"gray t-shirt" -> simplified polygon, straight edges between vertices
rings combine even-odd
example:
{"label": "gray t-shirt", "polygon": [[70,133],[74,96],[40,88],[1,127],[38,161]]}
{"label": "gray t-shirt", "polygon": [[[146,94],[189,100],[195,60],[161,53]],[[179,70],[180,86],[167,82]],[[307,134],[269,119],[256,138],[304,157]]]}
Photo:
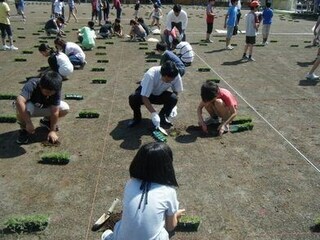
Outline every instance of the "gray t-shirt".
{"label": "gray t-shirt", "polygon": [[154,66],[156,67],[151,67],[145,74],[141,82],[142,89],[141,92],[141,96],[149,97],[151,94],[157,96],[161,95],[163,92],[171,88],[173,92],[174,91],[178,93],[183,91],[183,87],[182,80],[180,74],[172,81],[169,83],[162,81],[162,76],[160,72],[161,66]]}
{"label": "gray t-shirt", "polygon": [[246,36],[255,36],[257,35],[256,26],[256,16],[253,12],[249,12],[246,17]]}

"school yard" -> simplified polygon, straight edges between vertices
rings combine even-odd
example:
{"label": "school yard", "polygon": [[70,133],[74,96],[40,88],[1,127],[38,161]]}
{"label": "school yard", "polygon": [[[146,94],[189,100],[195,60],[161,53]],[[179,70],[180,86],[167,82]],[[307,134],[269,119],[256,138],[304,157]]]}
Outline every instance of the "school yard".
{"label": "school yard", "polygon": [[[178,105],[178,116],[174,124],[177,130],[177,136],[168,138],[168,143],[174,151],[174,163],[179,184],[178,197],[187,214],[201,216],[202,222],[198,232],[192,233],[177,232],[173,239],[194,240],[265,240],[320,239],[320,233],[312,232],[312,227],[320,216],[320,159],[319,155],[320,139],[319,121],[320,117],[320,85],[318,81],[308,81],[304,78],[316,56],[317,48],[311,46],[312,34],[311,29],[315,21],[279,13],[275,14],[269,41],[273,40],[267,47],[254,47],[255,62],[241,62],[245,38],[242,33],[234,37],[231,42],[238,45],[231,51],[224,50],[224,34],[214,34],[214,43],[206,45],[200,44],[205,35],[204,6],[182,6],[190,15],[186,38],[194,48],[196,55],[193,65],[188,67],[184,79],[184,92],[180,95]],[[3,222],[14,215],[48,214],[50,218],[49,226],[42,232],[18,235],[0,232],[0,239],[16,239],[31,240],[100,239],[101,233],[90,231],[93,222],[105,212],[115,197],[121,198],[125,183],[128,178],[128,167],[135,153],[142,144],[152,141],[150,114],[143,108],[143,124],[133,129],[127,129],[126,125],[133,115],[127,101],[129,94],[134,91],[145,70],[157,63],[147,63],[145,52],[154,50],[155,43],[150,43],[146,46],[120,39],[97,40],[98,49],[86,52],[88,63],[83,70],[76,70],[69,80],[63,83],[63,93],[76,93],[85,96],[81,101],[69,100],[71,111],[60,123],[59,135],[61,143],[60,147],[44,147],[41,143],[47,135],[40,127],[31,144],[19,146],[15,143],[18,133],[18,124],[0,123],[0,230],[4,227]],[[1,94],[9,93],[18,94],[26,77],[34,75],[40,67],[45,66],[47,59],[41,56],[36,47],[40,41],[46,41],[53,47],[53,39],[42,39],[46,36],[41,30],[50,13],[50,4],[30,2],[26,6],[27,21],[24,25],[16,15],[11,18],[15,42],[19,50],[14,52],[0,51]],[[202,82],[212,78],[220,79],[220,86],[230,89],[237,96],[239,103],[239,115],[253,117],[254,130],[234,134],[228,133],[221,137],[205,136],[189,127],[197,124],[196,108],[200,100],[199,92]],[[79,23],[70,22],[66,27],[68,41],[76,41],[76,29],[85,25],[90,17],[90,4],[81,4],[78,8]],[[71,161],[66,166],[39,164],[41,154],[53,151],[65,151],[71,154]],[[123,25],[127,34],[133,11],[133,5],[124,5]],[[97,110],[101,116],[96,119],[80,119],[77,114],[84,109]],[[0,114],[14,114],[10,100],[0,100]],[[223,30],[224,9],[216,9],[217,16],[214,28]],[[99,85],[90,83],[93,78],[106,78],[108,83]],[[151,5],[142,5],[141,14],[144,18],[151,9]],[[211,72],[198,72],[199,67],[209,67]],[[105,72],[91,72],[94,67],[105,68]],[[15,62],[15,58],[26,58],[27,62]],[[10,4],[11,13],[15,14],[14,4]],[[240,29],[244,30],[244,19],[241,19]],[[170,6],[164,6],[164,13],[169,12]],[[109,63],[98,63],[97,60],[109,60]],[[117,205],[116,212],[121,211],[121,206]],[[33,119],[36,127],[39,119]],[[24,55],[23,51],[34,51]],[[140,47],[149,47],[141,51]],[[95,55],[99,52],[107,55]]]}

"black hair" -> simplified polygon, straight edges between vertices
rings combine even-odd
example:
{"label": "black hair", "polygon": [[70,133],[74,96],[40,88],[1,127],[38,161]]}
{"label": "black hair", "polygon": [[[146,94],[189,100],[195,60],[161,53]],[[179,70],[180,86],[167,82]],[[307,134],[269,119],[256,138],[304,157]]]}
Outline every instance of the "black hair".
{"label": "black hair", "polygon": [[141,23],[142,25],[144,23],[144,19],[141,17],[140,16],[137,20],[137,22]]}
{"label": "black hair", "polygon": [[64,18],[62,16],[58,16],[60,17],[57,17],[57,20],[63,24],[65,23]]}
{"label": "black hair", "polygon": [[177,38],[175,38],[172,40],[172,44],[174,47],[175,49],[175,45],[176,46],[182,41]]}
{"label": "black hair", "polygon": [[182,9],[180,4],[175,4],[173,7],[173,11],[177,13],[181,11],[181,9]]}
{"label": "black hair", "polygon": [[122,21],[118,18],[116,18],[115,21],[116,23],[120,23]]}
{"label": "black hair", "polygon": [[179,73],[178,69],[176,65],[173,61],[169,60],[167,61],[162,64],[160,72],[162,76],[167,76],[173,78],[177,77]]}
{"label": "black hair", "polygon": [[61,90],[62,84],[62,78],[60,74],[56,72],[52,71],[48,71],[42,76],[40,80],[40,84],[41,88],[48,90],[53,91],[59,92]]}
{"label": "black hair", "polygon": [[158,4],[156,2],[154,5],[154,8],[159,8]]}
{"label": "black hair", "polygon": [[59,71],[59,66],[57,62],[56,54],[54,53],[52,54],[48,57],[48,63],[52,71],[57,72]]}
{"label": "black hair", "polygon": [[217,84],[213,81],[211,80],[207,80],[201,87],[201,97],[203,102],[208,102],[212,100],[217,96],[219,92],[219,88]]}
{"label": "black hair", "polygon": [[167,44],[165,43],[157,43],[156,46],[156,50],[164,52],[164,50],[165,52],[167,48]]}
{"label": "black hair", "polygon": [[88,23],[88,27],[92,30],[94,30],[94,22],[93,21],[89,21]]}
{"label": "black hair", "polygon": [[38,49],[40,52],[49,51],[50,53],[50,55],[54,53],[55,52],[53,48],[48,45],[44,43],[43,43],[39,45]]}
{"label": "black hair", "polygon": [[136,25],[137,23],[138,22],[133,19],[130,20],[130,25]]}
{"label": "black hair", "polygon": [[178,184],[175,175],[175,171],[173,165],[173,156],[172,151],[168,145],[164,143],[158,142],[153,142],[144,145],[139,149],[133,160],[130,165],[129,171],[130,177],[139,179],[145,182],[151,183],[152,182],[165,185],[172,186],[178,186]]}
{"label": "black hair", "polygon": [[57,45],[58,45],[62,47],[64,53],[66,46],[66,41],[63,39],[59,37],[58,37],[54,40],[54,44]]}
{"label": "black hair", "polygon": [[6,0],[0,0],[0,2],[4,2]]}
{"label": "black hair", "polygon": [[271,6],[271,2],[267,2],[266,5],[267,8],[270,8]]}

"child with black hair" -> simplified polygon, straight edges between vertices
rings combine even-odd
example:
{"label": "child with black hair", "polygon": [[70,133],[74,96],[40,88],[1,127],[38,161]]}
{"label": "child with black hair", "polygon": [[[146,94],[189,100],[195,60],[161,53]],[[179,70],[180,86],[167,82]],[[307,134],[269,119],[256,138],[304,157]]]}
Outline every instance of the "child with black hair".
{"label": "child with black hair", "polygon": [[113,34],[118,37],[123,38],[124,34],[123,33],[123,27],[121,23],[121,20],[118,18],[117,17],[112,25],[113,33]]}
{"label": "child with black hair", "polygon": [[110,5],[109,0],[103,0],[102,3],[103,18],[105,22],[106,25],[109,19],[110,7]]}
{"label": "child with black hair", "polygon": [[212,32],[213,28],[214,19],[215,15],[213,11],[213,7],[215,2],[215,0],[208,0],[208,2],[206,10],[206,19],[207,27],[206,38],[206,42],[211,43],[214,41],[210,40],[210,36]]}
{"label": "child with black hair", "polygon": [[48,37],[49,36],[52,34],[54,34],[60,37],[64,34],[64,31],[62,29],[64,25],[64,18],[62,17],[56,17],[58,18],[53,18],[47,21],[45,25],[44,29]]}
{"label": "child with black hair", "polygon": [[158,4],[155,3],[154,5],[154,9],[152,11],[149,16],[149,19],[152,18],[151,26],[157,26],[160,30],[160,19],[162,18],[163,14],[161,9],[158,5]]}
{"label": "child with black hair", "polygon": [[140,0],[136,0],[135,3],[134,9],[135,11],[133,15],[135,18],[136,20],[138,18],[139,14],[140,4]]}
{"label": "child with black hair", "polygon": [[150,31],[148,27],[145,23],[143,18],[142,17],[138,17],[140,18],[137,18],[137,22],[143,27],[146,33],[146,35],[147,37],[150,33]]}
{"label": "child with black hair", "polygon": [[95,42],[96,36],[94,27],[94,23],[93,21],[89,21],[87,25],[87,26],[81,28],[78,32],[78,39],[81,43],[84,50],[92,50],[95,46]]}
{"label": "child with black hair", "polygon": [[269,44],[267,42],[270,31],[270,29],[272,22],[273,14],[273,10],[271,8],[271,3],[269,2],[266,3],[266,8],[263,10],[262,15],[263,22],[262,31],[263,40],[262,44],[265,45]]}
{"label": "child with black hair", "polygon": [[98,35],[99,35],[103,38],[112,38],[113,33],[112,24],[111,22],[107,20],[104,25],[100,27]]}
{"label": "child with black hair", "polygon": [[[258,1],[252,1],[250,4],[250,12],[247,14],[246,19],[246,43],[243,54],[242,59],[250,61],[254,61],[256,60],[252,57],[253,47],[256,42],[256,37],[259,26],[259,21],[257,16],[256,13],[257,10],[260,5]],[[248,56],[247,54],[248,51]]]}
{"label": "child with black hair", "polygon": [[[129,96],[129,105],[133,111],[134,115],[133,119],[129,122],[128,127],[133,127],[140,123],[142,117],[141,114],[141,105],[144,105],[151,114],[151,118],[153,123],[156,128],[162,125],[162,127],[169,127],[173,125],[167,119],[170,115],[173,109],[176,105],[178,101],[178,93],[183,92],[183,85],[182,80],[177,67],[173,61],[167,61],[160,66],[156,66],[152,67],[145,73],[143,78],[141,81],[140,86],[136,89],[134,93]],[[163,105],[163,107],[158,114],[156,110],[151,104]],[[173,91],[168,91],[169,88]]]}
{"label": "child with black hair", "polygon": [[86,58],[85,54],[78,44],[71,42],[66,42],[64,39],[60,38],[56,38],[54,41],[55,46],[57,50],[62,52],[66,54],[68,57],[71,63],[75,66],[79,66],[80,69],[83,69],[86,63],[85,58]]}
{"label": "child with black hair", "polygon": [[[0,16],[1,14],[0,22],[0,26],[2,41],[2,50],[18,50],[18,48],[13,45],[13,36],[10,21],[10,10],[9,5],[4,1],[6,0],[0,0]],[[7,46],[5,39],[7,34],[10,42],[10,46]]]}
{"label": "child with black hair", "polygon": [[58,73],[62,76],[65,81],[71,73],[73,73],[74,68],[67,55],[62,52],[54,51],[55,50],[48,45],[43,43],[38,47],[39,52],[43,55],[43,56],[48,57],[48,62],[50,69],[50,70],[54,71]]}
{"label": "child with black hair", "polygon": [[173,39],[172,44],[172,48],[176,50],[176,54],[186,66],[190,66],[192,63],[194,59],[195,54],[192,47],[190,43],[186,41],[181,41],[178,39]]}
{"label": "child with black hair", "polygon": [[130,179],[125,186],[123,200],[123,208],[121,220],[117,222],[114,228],[114,232],[107,230],[102,235],[101,240],[113,240],[128,239],[132,240],[153,239],[169,240],[169,232],[173,231],[177,224],[179,219],[184,213],[186,209],[179,209],[179,203],[177,199],[176,188],[178,186],[173,165],[173,156],[172,151],[169,146],[164,143],[153,142],[143,145],[138,151],[130,165],[129,171],[130,173]]}
{"label": "child with black hair", "polygon": [[[219,135],[222,135],[224,132],[229,130],[229,125],[236,116],[237,114],[237,108],[238,104],[236,99],[231,92],[226,89],[218,87],[218,85],[211,80],[207,80],[201,87],[201,96],[202,100],[197,108],[198,122],[199,125],[205,133],[208,133],[207,125],[214,123],[220,123],[219,128],[218,126]],[[206,120],[203,119],[202,110],[204,107],[209,114],[210,118]],[[221,123],[220,121],[219,117],[221,119]]]}
{"label": "child with black hair", "polygon": [[65,116],[69,111],[69,105],[65,102],[61,100],[62,77],[57,73],[52,71],[48,71],[40,78],[35,78],[31,79],[25,84],[16,100],[17,119],[21,129],[17,140],[15,141],[19,144],[24,144],[28,143],[31,134],[35,134],[35,129],[31,119],[33,117],[45,117],[40,120],[40,126],[47,128],[49,131],[47,138],[47,140],[53,143],[57,142],[58,138],[57,132],[58,130],[58,119]]}
{"label": "child with black hair", "polygon": [[140,23],[133,19],[131,19],[130,22],[131,29],[129,34],[131,38],[132,41],[136,41],[137,40],[142,41],[146,41],[146,39],[145,39],[147,35],[145,30]]}

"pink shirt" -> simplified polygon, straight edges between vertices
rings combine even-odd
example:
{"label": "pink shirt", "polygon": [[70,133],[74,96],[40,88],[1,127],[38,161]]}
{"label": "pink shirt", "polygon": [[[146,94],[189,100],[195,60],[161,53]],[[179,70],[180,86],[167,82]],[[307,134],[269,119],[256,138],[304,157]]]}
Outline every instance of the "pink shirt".
{"label": "pink shirt", "polygon": [[226,89],[222,88],[219,89],[219,93],[217,97],[217,98],[222,99],[226,106],[230,107],[231,106],[237,107],[238,106],[237,99],[233,96],[231,92]]}

